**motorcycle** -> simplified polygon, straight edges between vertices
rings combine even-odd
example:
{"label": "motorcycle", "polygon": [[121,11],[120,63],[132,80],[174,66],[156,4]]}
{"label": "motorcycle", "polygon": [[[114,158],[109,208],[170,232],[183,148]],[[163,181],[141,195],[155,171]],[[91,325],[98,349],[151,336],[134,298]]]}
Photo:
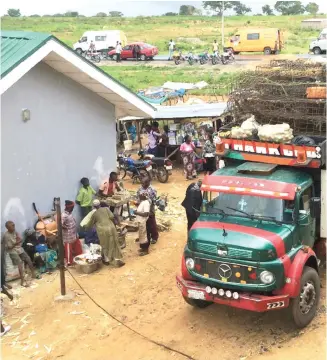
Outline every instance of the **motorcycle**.
{"label": "motorcycle", "polygon": [[194,56],[192,52],[189,52],[187,56],[186,55],[187,62],[188,60],[189,65],[193,65],[194,63],[198,61],[198,59]]}
{"label": "motorcycle", "polygon": [[222,63],[222,58],[217,51],[215,52],[211,55],[211,59],[212,65],[216,65],[220,63]]}
{"label": "motorcycle", "polygon": [[233,51],[231,48],[228,48],[224,49],[224,52],[221,57],[222,62],[224,65],[235,62],[235,59]]}
{"label": "motorcycle", "polygon": [[141,182],[144,177],[148,177],[151,178],[150,172],[152,169],[152,164],[150,160],[134,160],[129,156],[124,155],[126,154],[119,154],[117,157],[117,171],[122,180],[128,175],[132,180],[134,184],[137,181]]}
{"label": "motorcycle", "polygon": [[85,52],[84,55],[84,57],[88,60],[92,62],[99,63],[101,60],[100,55],[96,53],[92,52]]}
{"label": "motorcycle", "polygon": [[179,51],[179,52],[173,55],[173,59],[176,65],[179,65],[181,62],[186,60],[181,51]]}
{"label": "motorcycle", "polygon": [[141,160],[150,160],[152,165],[152,169],[150,173],[152,179],[157,178],[159,182],[164,183],[168,181],[169,177],[172,173],[172,162],[168,159],[166,159],[162,157],[156,157],[153,155],[149,154],[145,154],[144,150],[139,150],[138,154]]}
{"label": "motorcycle", "polygon": [[204,51],[206,52],[200,54],[199,57],[199,61],[201,65],[206,64],[210,59],[210,57],[208,51]]}

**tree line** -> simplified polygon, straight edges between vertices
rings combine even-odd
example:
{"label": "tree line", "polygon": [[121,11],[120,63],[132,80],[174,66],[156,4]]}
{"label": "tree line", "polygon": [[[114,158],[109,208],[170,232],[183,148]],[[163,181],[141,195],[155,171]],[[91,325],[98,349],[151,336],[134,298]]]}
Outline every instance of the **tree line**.
{"label": "tree line", "polygon": [[[262,6],[262,13],[266,15],[275,15],[275,12],[282,15],[297,15],[307,13],[315,16],[319,10],[319,6],[317,3],[311,2],[304,6],[301,1],[277,1],[273,7],[266,5]],[[219,16],[221,16],[225,10],[234,11],[236,15],[245,15],[248,13],[252,12],[252,8],[239,1],[203,1],[203,8],[208,11],[207,15],[213,13]],[[198,16],[203,15],[202,10],[197,8],[192,5],[180,5],[179,13],[169,12],[162,15],[167,16]],[[68,11],[64,13],[59,13],[52,15],[44,15],[42,16],[63,17],[84,17],[76,11]],[[110,11],[108,14],[104,12],[100,12],[93,16],[97,17],[124,17],[123,13],[119,11]],[[21,13],[19,9],[12,9],[7,10],[7,16],[14,17],[20,17]],[[32,17],[41,17],[37,14],[29,16]]]}

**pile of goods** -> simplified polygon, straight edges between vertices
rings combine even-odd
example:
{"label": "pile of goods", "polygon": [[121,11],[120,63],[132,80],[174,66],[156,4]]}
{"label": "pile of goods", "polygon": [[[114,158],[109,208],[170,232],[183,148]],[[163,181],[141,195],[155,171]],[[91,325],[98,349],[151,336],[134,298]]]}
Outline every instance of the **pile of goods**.
{"label": "pile of goods", "polygon": [[[233,90],[230,94],[228,102],[229,111],[235,120],[233,124],[234,128],[224,126],[221,130],[220,137],[230,137],[240,139],[251,139],[251,124],[243,121],[251,114],[255,116],[256,122],[266,127],[258,129],[258,137],[265,141],[282,142],[286,143],[291,141],[293,136],[304,135],[313,137],[326,135],[326,64],[303,60],[290,61],[286,60],[273,60],[268,65],[258,66],[255,71],[243,72],[237,79],[237,83],[233,84]],[[269,125],[277,125],[270,128]],[[229,130],[233,134],[227,134]]]}
{"label": "pile of goods", "polygon": [[219,132],[219,138],[227,138],[247,140],[254,140],[266,142],[284,143],[288,143],[292,141],[293,137],[293,130],[290,125],[285,123],[279,124],[267,124],[261,125],[256,121],[253,115],[246,120],[242,122],[241,126],[236,126],[232,127],[230,131],[225,131]]}

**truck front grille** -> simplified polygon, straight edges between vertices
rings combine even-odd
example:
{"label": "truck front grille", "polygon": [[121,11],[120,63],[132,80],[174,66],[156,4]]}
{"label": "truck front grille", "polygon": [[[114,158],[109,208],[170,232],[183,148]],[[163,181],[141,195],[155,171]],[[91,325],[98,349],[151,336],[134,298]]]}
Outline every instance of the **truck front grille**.
{"label": "truck front grille", "polygon": [[[252,250],[248,250],[229,247],[228,246],[227,256],[225,257],[228,257],[236,259],[252,259],[253,254]],[[201,242],[196,242],[195,245],[195,250],[199,252],[204,253],[216,255],[218,255],[218,246],[215,244],[209,244]]]}

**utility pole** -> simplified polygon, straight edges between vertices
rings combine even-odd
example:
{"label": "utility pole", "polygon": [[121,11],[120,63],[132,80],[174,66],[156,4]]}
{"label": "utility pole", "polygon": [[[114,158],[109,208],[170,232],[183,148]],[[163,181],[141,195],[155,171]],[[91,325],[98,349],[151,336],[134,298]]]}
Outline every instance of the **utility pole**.
{"label": "utility pole", "polygon": [[59,255],[59,261],[60,279],[61,295],[64,296],[66,295],[65,277],[64,258],[64,247],[62,233],[62,228],[61,211],[60,198],[56,198],[54,199],[56,212],[57,230],[57,236]]}
{"label": "utility pole", "polygon": [[221,31],[222,37],[222,52],[224,52],[224,1],[222,1],[222,15],[221,13],[222,19]]}

